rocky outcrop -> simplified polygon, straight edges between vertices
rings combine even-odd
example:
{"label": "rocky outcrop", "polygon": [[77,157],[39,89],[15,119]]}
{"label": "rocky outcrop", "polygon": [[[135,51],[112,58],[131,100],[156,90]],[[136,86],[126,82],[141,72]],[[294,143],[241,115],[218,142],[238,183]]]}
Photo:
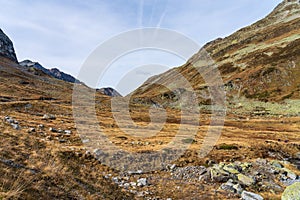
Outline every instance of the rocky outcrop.
{"label": "rocky outcrop", "polygon": [[44,68],[42,65],[37,62],[33,62],[29,60],[25,60],[19,63],[19,64],[24,67],[37,69],[40,70],[45,73],[53,77],[67,82],[76,83],[81,83],[81,82],[72,76],[63,72],[56,68],[48,69]]}
{"label": "rocky outcrop", "polygon": [[119,97],[123,96],[114,89],[109,87],[107,88],[105,88],[97,89],[97,92],[100,92],[102,94],[113,97]]}
{"label": "rocky outcrop", "polygon": [[18,62],[13,45],[12,41],[9,38],[0,28],[0,56],[7,58],[17,63],[19,63]]}

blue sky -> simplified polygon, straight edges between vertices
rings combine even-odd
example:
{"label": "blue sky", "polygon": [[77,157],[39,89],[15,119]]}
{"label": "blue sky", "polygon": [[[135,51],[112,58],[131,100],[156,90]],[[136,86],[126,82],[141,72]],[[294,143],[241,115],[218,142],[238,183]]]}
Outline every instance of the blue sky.
{"label": "blue sky", "polygon": [[[106,40],[122,32],[138,28],[149,27],[158,27],[174,30],[184,34],[197,42],[201,46],[214,39],[226,36],[241,28],[262,18],[272,11],[282,0],[213,0],[88,0],[51,0],[47,1],[35,0],[0,0],[0,28],[13,40],[16,52],[19,60],[28,59],[39,62],[47,68],[57,67],[66,72],[76,76],[85,60],[96,47]],[[124,70],[117,70],[122,63],[115,63],[115,69],[119,72],[116,76],[113,69],[100,86],[111,86],[116,87],[122,77],[121,72],[129,72],[131,67],[138,63],[129,63],[136,58],[133,56],[129,59],[125,59]],[[160,67],[150,73],[145,70],[144,76],[140,77],[132,87],[137,86],[148,77],[174,66],[182,64],[184,60],[162,54],[165,67]],[[144,63],[152,63],[151,59],[155,59],[151,52],[148,57],[139,53],[136,57],[143,57]],[[121,93],[127,93],[135,88],[123,89]]]}

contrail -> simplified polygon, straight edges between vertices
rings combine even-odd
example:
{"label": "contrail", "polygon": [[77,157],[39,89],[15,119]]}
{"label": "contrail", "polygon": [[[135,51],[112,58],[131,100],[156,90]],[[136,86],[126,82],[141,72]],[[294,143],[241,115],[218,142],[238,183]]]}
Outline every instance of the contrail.
{"label": "contrail", "polygon": [[159,28],[160,27],[165,16],[167,12],[167,8],[168,4],[169,1],[167,0],[165,5],[164,10],[157,25],[156,24],[156,28]]}
{"label": "contrail", "polygon": [[144,0],[140,0],[140,3],[138,15],[138,24],[139,28],[141,28],[143,24],[143,14]]}
{"label": "contrail", "polygon": [[150,18],[149,22],[149,26],[151,26],[153,20],[153,16],[156,9],[157,4],[157,0],[155,0],[154,4],[153,4]]}

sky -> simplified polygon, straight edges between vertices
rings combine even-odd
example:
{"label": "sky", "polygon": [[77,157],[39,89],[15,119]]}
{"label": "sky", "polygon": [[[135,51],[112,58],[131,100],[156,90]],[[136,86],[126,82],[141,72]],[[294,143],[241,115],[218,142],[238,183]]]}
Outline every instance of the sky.
{"label": "sky", "polygon": [[[101,44],[117,35],[134,29],[152,27],[170,29],[185,35],[195,41],[201,46],[214,39],[227,36],[241,28],[251,24],[264,17],[269,13],[282,1],[280,0],[177,0],[51,0],[47,1],[33,0],[0,0],[0,27],[10,38],[13,42],[19,62],[25,59],[39,62],[46,68],[57,68],[76,77],[89,55]],[[124,95],[129,93],[151,76],[158,74],[170,68],[178,66],[184,63],[184,59],[166,52],[150,51],[138,51],[123,57],[112,63],[104,78],[99,81],[98,87],[114,87]],[[134,83],[125,88],[121,80],[126,81],[130,80]]]}

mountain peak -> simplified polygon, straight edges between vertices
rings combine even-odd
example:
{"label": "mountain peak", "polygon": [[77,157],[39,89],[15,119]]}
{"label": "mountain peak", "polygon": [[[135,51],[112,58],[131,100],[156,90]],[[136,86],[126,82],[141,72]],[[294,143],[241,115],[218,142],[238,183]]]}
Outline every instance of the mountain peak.
{"label": "mountain peak", "polygon": [[9,38],[2,30],[1,28],[0,31],[0,56],[7,58],[17,63],[19,63],[18,62],[13,45],[12,41]]}

